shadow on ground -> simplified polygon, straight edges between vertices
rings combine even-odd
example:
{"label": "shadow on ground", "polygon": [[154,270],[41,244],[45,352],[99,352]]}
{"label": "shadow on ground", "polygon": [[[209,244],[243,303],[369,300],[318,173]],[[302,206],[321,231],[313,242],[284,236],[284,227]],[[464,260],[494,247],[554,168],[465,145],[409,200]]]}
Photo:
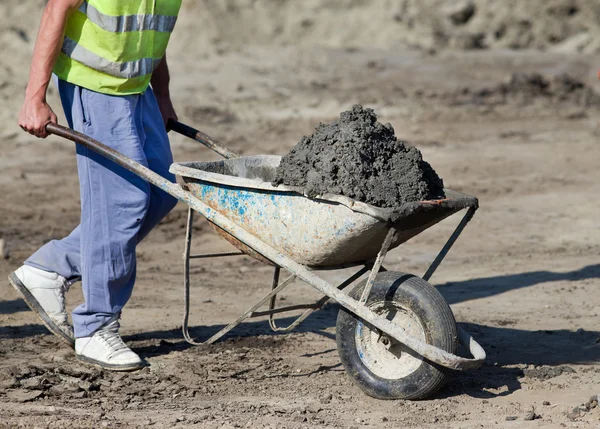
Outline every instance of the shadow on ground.
{"label": "shadow on ground", "polygon": [[9,300],[5,301],[0,301],[0,314],[12,314],[17,313],[23,311],[29,310],[29,308],[23,299],[18,298],[18,299]]}
{"label": "shadow on ground", "polygon": [[[125,337],[126,340],[144,342],[150,340],[160,340],[158,345],[147,346],[137,350],[149,357],[160,355],[175,350],[184,350],[194,346],[184,341],[181,329],[154,331],[136,334]],[[335,334],[325,331],[330,328],[335,327],[339,306],[335,304],[328,304],[321,310],[314,313],[310,316],[292,332],[297,333],[314,333],[335,341]],[[228,333],[216,343],[237,338],[243,338],[263,336],[281,336],[287,334],[272,331],[267,320],[250,320],[243,323]],[[206,341],[226,325],[213,325],[211,326],[202,326],[190,327],[190,335],[198,342]],[[294,322],[295,317],[282,317],[276,320],[278,325],[284,327]],[[166,350],[162,347],[166,345]]]}
{"label": "shadow on ground", "polygon": [[[486,349],[488,357],[485,365],[478,370],[456,373],[446,389],[441,392],[440,396],[452,396],[462,394],[483,398],[509,394],[521,388],[520,379],[524,377],[523,370],[515,367],[520,365],[555,366],[574,364],[594,364],[600,362],[600,331],[543,330],[529,331],[503,326],[491,326],[463,323],[463,327]],[[552,281],[574,281],[600,277],[600,263],[565,273],[541,271],[447,283],[440,286],[440,290],[450,303],[491,296],[515,289]],[[158,330],[128,335],[124,339],[132,344],[133,348],[144,357],[149,358],[189,349],[193,346],[184,341],[180,329]],[[272,332],[266,320],[252,320],[243,323],[228,334],[214,346],[204,347],[218,347],[224,343],[229,347],[278,348],[283,342],[273,340],[286,334]],[[293,332],[314,333],[332,340],[336,339],[331,328],[335,327],[339,305],[329,303],[320,311],[314,313]],[[42,325],[0,326],[0,350],[17,346],[9,340],[20,340],[24,338],[49,335]],[[225,325],[197,326],[190,329],[191,336],[198,341],[205,341]],[[18,299],[0,302],[0,312],[7,314],[23,310],[24,302]],[[278,321],[279,326],[286,326],[294,321],[295,317],[281,317]],[[327,352],[334,352],[335,348],[328,348]],[[499,391],[503,393],[491,393],[490,390]],[[285,340],[288,346],[294,346]],[[336,365],[329,370],[340,367]]]}
{"label": "shadow on ground", "polygon": [[545,365],[580,364],[597,364],[600,360],[600,331],[542,330],[530,331],[504,327],[495,327],[483,325],[465,323],[461,324],[486,350],[488,357],[488,362],[503,366],[521,364]]}
{"label": "shadow on ground", "polygon": [[451,282],[435,285],[442,294],[449,304],[453,304],[475,299],[484,298],[504,293],[513,290],[532,286],[543,283],[562,281],[576,281],[600,278],[600,264],[594,264],[572,271],[564,273],[560,273],[548,271],[535,271],[516,274],[498,276],[472,279],[456,282]]}
{"label": "shadow on ground", "polygon": [[[18,340],[38,336],[48,336],[52,335],[44,325],[38,324],[28,324],[30,325],[10,326],[0,326],[0,341],[9,340]],[[2,345],[0,342],[0,349]]]}
{"label": "shadow on ground", "polygon": [[[470,333],[483,346],[487,353],[486,363],[479,369],[456,374],[442,394],[447,397],[461,392],[474,397],[485,398],[508,395],[521,388],[520,379],[525,376],[523,369],[514,366],[534,365],[536,367],[550,367],[555,368],[571,364],[597,364],[600,360],[600,332],[596,331],[543,330],[529,331],[503,327],[494,327],[483,325],[462,323],[461,326]],[[502,393],[493,393],[488,390],[498,390]]]}
{"label": "shadow on ground", "polygon": [[[525,375],[520,366],[530,365],[555,367],[572,364],[592,364],[600,361],[600,344],[596,342],[600,336],[600,332],[592,331],[544,330],[532,331],[465,323],[460,325],[478,340],[488,353],[488,359],[481,369],[463,372],[454,372],[447,387],[439,393],[438,398],[455,396],[462,394],[480,398],[508,395],[521,388],[521,380]],[[294,337],[271,332],[267,321],[252,321],[243,324],[214,345],[195,348],[198,353],[212,353],[217,348],[242,348],[265,349],[274,354],[281,347],[294,351]],[[195,347],[185,342],[179,329],[172,329],[127,335],[123,338],[145,359],[188,350]],[[13,340],[20,341],[27,337],[38,337],[34,341],[43,340],[50,335],[42,325],[0,327],[0,355],[19,347]],[[318,315],[309,319],[294,332],[313,332],[333,340],[333,335],[323,330],[335,326],[338,306],[330,305]],[[205,340],[224,325],[203,326],[191,329],[194,339]],[[319,367],[317,371],[341,371],[341,363],[325,367]],[[333,346],[312,354],[327,353],[336,353]],[[281,323],[290,323],[294,318],[284,318]],[[298,346],[297,355],[302,355],[302,349]],[[58,340],[57,346],[62,347]]]}

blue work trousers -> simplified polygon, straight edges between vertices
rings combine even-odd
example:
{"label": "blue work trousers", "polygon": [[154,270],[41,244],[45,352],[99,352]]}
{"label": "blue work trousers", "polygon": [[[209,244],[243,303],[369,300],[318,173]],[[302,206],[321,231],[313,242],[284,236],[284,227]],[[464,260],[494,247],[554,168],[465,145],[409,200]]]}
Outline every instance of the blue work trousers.
{"label": "blue work trousers", "polygon": [[[81,201],[81,222],[67,238],[48,242],[26,261],[27,265],[57,273],[70,280],[81,279],[85,302],[74,309],[72,317],[76,338],[90,336],[121,310],[131,296],[136,276],[136,246],[177,203],[174,198],[125,169],[78,144],[76,149]],[[172,158],[169,142],[155,96],[150,88],[140,95],[114,96],[99,93],[59,80],[58,87],[65,114],[71,128],[88,135],[172,181],[176,178],[168,171]]]}

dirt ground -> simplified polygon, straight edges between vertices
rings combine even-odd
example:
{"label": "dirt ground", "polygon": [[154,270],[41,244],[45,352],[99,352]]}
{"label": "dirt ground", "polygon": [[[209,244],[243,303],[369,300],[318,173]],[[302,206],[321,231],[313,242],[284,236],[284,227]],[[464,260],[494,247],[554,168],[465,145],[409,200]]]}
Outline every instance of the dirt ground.
{"label": "dirt ground", "polygon": [[[431,281],[451,304],[457,321],[483,345],[489,356],[482,369],[456,374],[436,396],[424,401],[379,401],[364,395],[345,374],[335,347],[336,304],[329,304],[292,334],[272,334],[264,318],[247,322],[222,341],[208,347],[190,347],[180,332],[183,303],[182,258],[186,207],[180,204],[139,247],[138,282],[121,321],[124,338],[151,365],[135,374],[117,374],[78,364],[72,351],[50,335],[6,281],[0,283],[0,427],[45,427],[351,428],[491,428],[502,427],[577,428],[600,427],[600,408],[586,402],[600,391],[600,295],[600,240],[598,191],[600,150],[600,86],[596,78],[600,57],[592,45],[598,34],[588,31],[595,2],[526,2],[564,8],[543,22],[543,7],[529,28],[530,44],[518,45],[488,43],[479,50],[452,41],[487,27],[480,22],[488,16],[490,32],[500,14],[479,15],[495,2],[479,1],[472,21],[463,23],[465,10],[436,18],[455,33],[429,46],[415,44],[402,16],[421,22],[414,1],[393,3],[401,9],[387,14],[372,1],[307,1],[295,15],[288,1],[204,1],[188,5],[173,38],[171,61],[173,98],[182,121],[195,125],[243,154],[284,154],[320,121],[329,121],[356,102],[375,109],[381,121],[392,123],[399,137],[419,147],[449,188],[479,196],[481,208]],[[0,273],[3,279],[44,242],[67,235],[79,220],[79,198],[73,144],[53,137],[41,142],[25,134],[16,126],[36,24],[44,1],[9,1],[0,5],[0,40],[5,51],[0,61],[0,174],[3,198],[0,208],[0,238],[6,243]],[[247,257],[194,262],[192,273],[192,334],[202,340],[241,313],[269,289],[271,269]],[[391,252],[386,261],[387,268],[422,275],[460,219],[456,215]],[[196,223],[194,251],[214,252],[232,249],[204,222]],[[176,161],[218,159],[198,143],[175,136],[171,137]],[[362,41],[347,26],[362,23],[370,10],[378,20],[388,16],[400,24],[395,39],[366,25]],[[320,296],[300,281],[281,295],[280,304],[298,304]],[[82,301],[81,287],[75,284],[67,297],[70,309]],[[534,29],[561,28],[561,37],[549,38]],[[565,47],[564,40],[586,33],[586,46],[573,42]],[[329,280],[340,281],[348,272],[322,273]],[[49,100],[60,111],[55,90]]]}

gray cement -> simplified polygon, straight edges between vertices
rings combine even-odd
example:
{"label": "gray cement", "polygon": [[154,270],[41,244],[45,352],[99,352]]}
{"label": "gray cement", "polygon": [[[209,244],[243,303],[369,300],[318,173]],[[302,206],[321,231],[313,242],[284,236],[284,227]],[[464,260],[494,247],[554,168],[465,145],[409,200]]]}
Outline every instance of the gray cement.
{"label": "gray cement", "polygon": [[428,163],[423,160],[420,150],[396,140],[392,126],[379,123],[373,110],[355,104],[351,110],[341,113],[339,120],[330,124],[320,124],[312,135],[306,136],[283,158],[277,170],[274,185],[282,184],[303,187],[308,196],[312,197],[328,193],[339,194],[379,207],[394,208],[410,202],[443,197],[443,182]]}

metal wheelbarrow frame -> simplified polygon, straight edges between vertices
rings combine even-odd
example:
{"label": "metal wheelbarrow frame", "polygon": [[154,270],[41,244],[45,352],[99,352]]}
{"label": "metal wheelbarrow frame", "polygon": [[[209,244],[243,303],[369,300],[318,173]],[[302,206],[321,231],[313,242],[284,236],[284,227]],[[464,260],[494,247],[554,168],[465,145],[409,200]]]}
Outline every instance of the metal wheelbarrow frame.
{"label": "metal wheelbarrow frame", "polygon": [[[317,269],[347,268],[348,265],[313,267],[302,264],[267,243],[212,207],[183,186],[173,183],[142,165],[130,159],[88,136],[55,124],[47,124],[48,132],[78,143],[102,155],[161,189],[189,206],[186,233],[184,260],[185,312],[183,324],[183,335],[190,344],[211,344],[248,318],[253,317],[269,316],[270,327],[277,331],[287,331],[296,327],[312,313],[331,299],[382,333],[411,349],[424,358],[441,366],[456,370],[479,368],[485,360],[485,350],[467,333],[458,326],[458,341],[473,355],[472,359],[455,355],[408,335],[404,329],[369,309],[365,303],[378,272],[386,270],[382,265],[387,252],[397,240],[398,231],[393,223],[386,235],[382,245],[374,259],[363,261],[354,261],[350,266],[363,265],[358,271],[337,287],[316,274]],[[189,313],[189,268],[191,259],[196,259],[246,254],[260,257],[274,265],[272,290],[235,320],[203,343],[195,342],[188,332]],[[198,212],[212,224],[236,240],[244,251],[212,254],[191,254],[191,246],[194,211]],[[425,210],[437,207],[454,207],[456,212],[464,208],[467,212],[422,278],[428,281],[475,213],[478,207],[477,199],[462,194],[461,206],[451,199],[418,202],[416,210]],[[286,287],[297,277],[325,295],[314,304],[275,308],[275,297]],[[190,127],[177,123],[172,123],[174,130],[199,141],[226,158],[235,158],[236,154],[220,146],[218,142]],[[360,299],[354,299],[342,290],[370,270],[370,274]],[[277,327],[273,315],[288,311],[296,311],[302,309],[306,311],[287,327]],[[279,283],[281,267],[291,273],[287,279]],[[269,309],[265,311],[257,310],[269,300]]]}

